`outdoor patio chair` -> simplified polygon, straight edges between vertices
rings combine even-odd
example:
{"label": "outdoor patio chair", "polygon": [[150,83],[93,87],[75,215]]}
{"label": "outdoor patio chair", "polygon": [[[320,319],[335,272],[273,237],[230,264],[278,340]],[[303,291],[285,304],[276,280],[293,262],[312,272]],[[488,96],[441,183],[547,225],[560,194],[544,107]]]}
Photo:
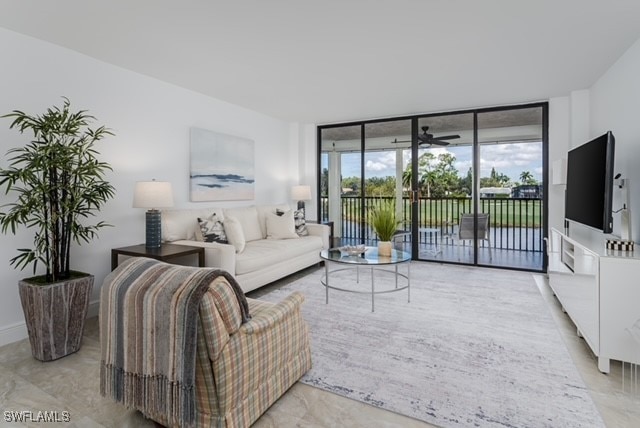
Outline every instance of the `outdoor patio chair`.
{"label": "outdoor patio chair", "polygon": [[[469,240],[473,242],[474,238],[474,214],[461,214],[457,234],[454,234],[454,238],[458,241],[459,255],[459,260],[461,259],[460,255],[460,251],[462,251],[462,246],[459,242]],[[477,226],[478,240],[486,241],[489,252],[489,259],[492,260],[492,248],[489,230],[489,214],[485,213],[477,214]],[[473,248],[471,244],[469,248]]]}
{"label": "outdoor patio chair", "polygon": [[400,226],[400,229],[396,230],[392,236],[392,240],[394,248],[400,250],[404,250],[405,237],[411,237],[411,226],[403,222]]}

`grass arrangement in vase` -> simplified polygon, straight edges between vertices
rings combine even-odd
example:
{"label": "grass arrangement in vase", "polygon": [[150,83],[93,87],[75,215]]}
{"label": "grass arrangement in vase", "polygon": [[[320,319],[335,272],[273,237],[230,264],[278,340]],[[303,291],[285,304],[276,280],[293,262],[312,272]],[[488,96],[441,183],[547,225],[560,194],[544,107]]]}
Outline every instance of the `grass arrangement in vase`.
{"label": "grass arrangement in vase", "polygon": [[381,200],[369,213],[368,223],[374,231],[378,237],[378,253],[380,256],[387,257],[391,256],[393,246],[391,241],[397,230],[398,226],[401,222],[397,219],[395,205],[392,201],[386,200]]}

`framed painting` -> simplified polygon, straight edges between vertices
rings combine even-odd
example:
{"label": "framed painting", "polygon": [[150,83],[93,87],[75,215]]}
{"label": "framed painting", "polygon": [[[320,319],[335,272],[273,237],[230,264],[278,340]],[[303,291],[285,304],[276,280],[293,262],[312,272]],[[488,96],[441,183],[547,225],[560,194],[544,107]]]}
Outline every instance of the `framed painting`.
{"label": "framed painting", "polygon": [[240,200],[254,200],[254,186],[255,182],[254,173],[254,141],[248,139],[215,132],[198,128],[191,128],[190,135],[190,200],[194,202],[207,201]]}

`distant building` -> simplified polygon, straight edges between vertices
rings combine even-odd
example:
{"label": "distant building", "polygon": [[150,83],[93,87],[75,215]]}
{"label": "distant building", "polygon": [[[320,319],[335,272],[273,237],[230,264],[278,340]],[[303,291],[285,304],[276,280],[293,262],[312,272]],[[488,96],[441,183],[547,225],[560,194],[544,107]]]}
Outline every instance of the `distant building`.
{"label": "distant building", "polygon": [[499,187],[485,187],[480,189],[480,198],[509,198],[512,192],[511,188]]}
{"label": "distant building", "polygon": [[537,184],[533,185],[522,185],[512,188],[512,197],[515,198],[542,199],[543,195],[543,188],[541,184]]}

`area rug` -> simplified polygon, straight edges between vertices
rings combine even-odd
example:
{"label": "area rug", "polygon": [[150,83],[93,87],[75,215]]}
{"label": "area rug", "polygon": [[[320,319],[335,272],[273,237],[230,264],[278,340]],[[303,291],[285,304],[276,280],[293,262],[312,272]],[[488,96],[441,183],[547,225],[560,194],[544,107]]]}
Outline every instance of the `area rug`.
{"label": "area rug", "polygon": [[[296,289],[306,296],[303,313],[311,331],[313,367],[301,380],[306,384],[443,427],[600,427],[604,424],[564,344],[531,274],[527,273],[413,262],[411,266],[411,302],[407,303],[407,290],[375,296],[375,312],[371,312],[371,296],[330,290],[329,304],[325,304],[325,288],[319,283],[324,270],[317,271],[259,298],[276,302]],[[355,286],[355,271],[343,271],[331,276],[331,284]],[[360,286],[370,285],[369,269],[360,269]],[[380,285],[385,277],[389,283],[391,275],[376,273],[376,284]]]}

